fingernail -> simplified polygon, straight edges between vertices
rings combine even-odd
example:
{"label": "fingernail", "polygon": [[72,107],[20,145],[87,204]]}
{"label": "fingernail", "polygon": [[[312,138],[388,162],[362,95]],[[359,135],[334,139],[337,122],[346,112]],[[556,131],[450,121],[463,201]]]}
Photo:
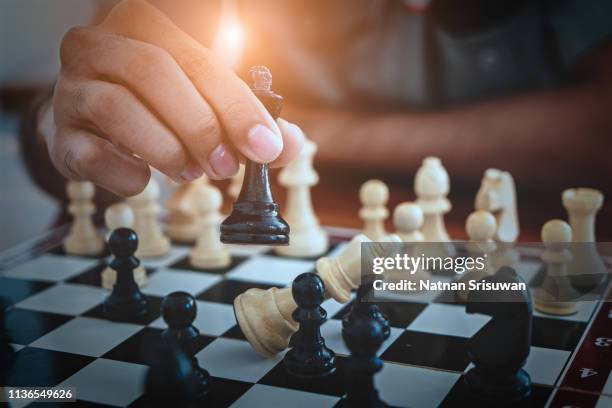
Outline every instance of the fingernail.
{"label": "fingernail", "polygon": [[248,135],[248,140],[249,146],[254,154],[263,162],[270,162],[277,158],[280,154],[283,148],[282,139],[260,123],[249,130]]}
{"label": "fingernail", "polygon": [[192,162],[188,164],[188,166],[180,173],[180,177],[185,181],[193,181],[197,179],[203,175],[204,171],[196,162]]}
{"label": "fingernail", "polygon": [[231,177],[237,172],[239,166],[237,161],[234,157],[232,153],[227,150],[224,144],[219,144],[211,153],[209,158],[209,162],[212,168],[216,174],[223,178]]}

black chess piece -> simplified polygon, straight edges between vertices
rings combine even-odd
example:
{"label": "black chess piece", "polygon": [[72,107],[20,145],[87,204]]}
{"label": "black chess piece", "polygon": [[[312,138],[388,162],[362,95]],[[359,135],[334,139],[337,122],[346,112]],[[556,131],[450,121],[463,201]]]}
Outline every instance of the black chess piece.
{"label": "black chess piece", "polygon": [[380,399],[378,391],[374,384],[374,375],[382,369],[383,363],[377,355],[377,351],[385,340],[383,328],[378,321],[367,318],[356,318],[350,326],[344,326],[342,332],[343,340],[352,354],[345,367],[346,371],[346,383],[347,393],[339,405],[344,408],[381,408],[390,406]]}
{"label": "black chess piece", "polygon": [[175,342],[163,342],[152,355],[153,361],[145,379],[145,384],[146,406],[163,408],[167,407],[171,407],[187,408],[192,406],[197,399],[198,394],[198,379],[196,374],[193,370],[191,359],[181,350]]}
{"label": "black chess piece", "polygon": [[293,319],[300,324],[298,331],[294,336],[296,339],[292,347],[284,356],[284,364],[287,371],[292,374],[301,377],[321,377],[326,376],[334,372],[336,367],[336,360],[335,353],[326,347],[324,339],[320,332],[320,327],[325,321],[327,317],[326,311],[320,306],[324,299],[325,290],[323,282],[318,275],[311,273],[303,273],[296,278],[292,285],[292,295],[298,307],[292,314]]}
{"label": "black chess piece", "polygon": [[[230,214],[221,225],[221,241],[225,243],[252,244],[285,245],[289,244],[289,226],[279,213],[279,207],[273,198],[270,185],[268,165],[254,162],[247,159],[243,186]],[[279,117],[282,106],[282,97],[271,90],[272,77],[270,72],[266,67],[257,66],[250,69],[252,80],[251,89],[263,104],[274,119]]]}
{"label": "black chess piece", "polygon": [[[469,293],[466,306],[467,313],[478,313],[491,316],[491,320],[476,333],[467,343],[468,355],[474,366],[464,377],[464,383],[470,397],[492,404],[514,403],[528,398],[531,393],[531,380],[527,372],[522,369],[530,350],[533,307],[529,291],[525,290],[474,290]],[[511,267],[502,267],[493,276],[482,279],[491,282],[525,283]]]}
{"label": "black chess piece", "polygon": [[148,314],[148,302],[146,298],[142,293],[134,280],[133,272],[135,268],[139,266],[140,262],[134,255],[138,246],[138,238],[135,232],[128,228],[118,228],[112,232],[108,241],[109,248],[114,257],[109,266],[117,272],[116,282],[110,295],[104,300],[103,309],[109,319],[119,321],[139,322],[145,319]]}
{"label": "black chess piece", "polygon": [[164,298],[161,306],[162,316],[168,327],[162,334],[162,338],[169,344],[175,343],[180,349],[184,353],[190,358],[191,370],[195,375],[197,386],[196,398],[200,399],[204,397],[209,393],[210,375],[206,370],[199,366],[198,362],[195,356],[194,342],[199,335],[199,330],[193,325],[197,312],[197,305],[193,296],[185,292],[173,292]]}
{"label": "black chess piece", "polygon": [[377,321],[381,326],[385,340],[389,338],[390,334],[390,325],[388,319],[380,310],[379,306],[375,303],[368,301],[367,299],[371,286],[363,284],[358,287],[356,299],[353,303],[349,313],[343,318],[343,328],[350,327],[357,320],[367,318]]}

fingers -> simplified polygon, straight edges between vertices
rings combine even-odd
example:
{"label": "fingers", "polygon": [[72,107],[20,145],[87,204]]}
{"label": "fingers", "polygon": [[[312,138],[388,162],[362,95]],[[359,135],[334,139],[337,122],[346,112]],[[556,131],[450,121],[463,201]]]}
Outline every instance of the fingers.
{"label": "fingers", "polygon": [[283,119],[279,118],[277,122],[282,134],[284,149],[279,157],[271,163],[271,167],[281,167],[286,165],[295,159],[303,148],[305,137],[302,131],[298,126]]}
{"label": "fingers", "polygon": [[[80,125],[89,128],[113,144],[131,152],[172,178],[179,181],[192,181],[203,174],[203,170],[196,164],[190,161],[190,156],[176,136],[147,109],[134,95],[121,85],[98,81],[67,83],[57,89],[56,110],[63,110],[63,120],[70,126]],[[57,124],[61,126],[65,124],[61,121]]]}
{"label": "fingers", "polygon": [[[246,84],[242,81],[213,54],[175,26],[168,17],[143,0],[131,0],[122,2],[112,10],[100,27],[117,34],[160,47],[170,54],[189,78],[197,90],[214,110],[226,136],[240,153],[252,160],[260,162],[271,162],[278,158],[283,150],[283,139],[280,130],[261,102],[257,99]],[[132,23],[136,15],[139,20],[139,24]]]}
{"label": "fingers", "polygon": [[[222,143],[222,130],[215,113],[171,56],[161,48],[139,41],[89,29],[78,28],[70,31],[65,37],[63,42],[65,50],[79,50],[79,60],[75,61],[70,56],[72,51],[63,52],[63,67],[77,78],[104,78],[109,81],[122,84],[141,99],[172,131],[180,140],[194,160],[213,178],[230,177],[238,171],[238,161]],[[80,62],[87,61],[87,65]]]}
{"label": "fingers", "polygon": [[122,151],[107,141],[81,129],[59,127],[49,146],[50,156],[56,168],[67,178],[79,180],[89,180],[117,195],[126,197],[137,194],[143,190],[147,184],[150,177],[150,171],[148,165],[141,159]]}

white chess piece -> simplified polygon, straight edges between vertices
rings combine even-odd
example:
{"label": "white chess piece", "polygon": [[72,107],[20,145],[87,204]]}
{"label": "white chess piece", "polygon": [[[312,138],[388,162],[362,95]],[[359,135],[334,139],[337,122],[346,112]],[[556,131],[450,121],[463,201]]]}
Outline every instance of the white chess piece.
{"label": "white chess piece", "polygon": [[363,220],[364,224],[363,232],[371,241],[376,241],[387,235],[384,225],[384,220],[388,217],[389,212],[386,206],[389,196],[389,191],[387,186],[380,180],[369,180],[362,185],[359,192],[359,196],[362,206],[359,212],[359,217]]}
{"label": "white chess piece", "polygon": [[572,230],[569,224],[561,220],[551,220],[544,225],[541,232],[541,238],[545,248],[541,257],[547,267],[541,285],[534,290],[534,305],[539,312],[557,315],[566,315],[576,313],[578,304],[574,301],[578,296],[568,279],[567,266],[572,260],[572,253],[568,250],[572,237]]}
{"label": "white chess piece", "polygon": [[224,268],[230,265],[231,261],[231,257],[227,248],[220,240],[220,225],[222,218],[220,211],[222,204],[222,196],[219,190],[215,187],[211,185],[202,187],[197,199],[198,203],[197,207],[200,215],[200,233],[195,246],[192,250],[190,256],[190,261],[193,266],[204,269],[215,269]]}
{"label": "white chess piece", "polygon": [[423,225],[424,217],[421,207],[415,203],[409,202],[404,202],[396,206],[393,213],[393,223],[396,230],[396,234],[405,242],[420,242],[424,241],[424,237],[421,231],[420,231]]}
{"label": "white chess piece", "polygon": [[227,193],[230,198],[234,201],[237,199],[242,187],[244,179],[246,166],[244,164],[240,164],[238,173],[232,177],[229,185],[227,189]]}
{"label": "white chess piece", "polygon": [[512,243],[516,241],[520,232],[516,199],[516,190],[513,178],[509,172],[498,170],[499,169],[489,168],[485,172],[475,199],[475,209],[488,211],[496,216],[497,228],[495,235],[495,241],[500,242]]}
{"label": "white chess piece", "polygon": [[70,201],[68,211],[73,217],[73,221],[69,233],[63,241],[63,246],[66,253],[73,255],[82,255],[89,256],[101,254],[104,248],[104,242],[92,221],[92,217],[95,212],[95,207],[93,203],[93,199],[95,192],[95,187],[92,182],[84,181],[69,181],[67,184],[67,194]]}
{"label": "white chess piece", "polygon": [[193,243],[197,239],[199,232],[199,213],[197,209],[197,197],[202,187],[210,184],[208,179],[205,175],[194,181],[178,185],[169,198],[167,202],[168,214],[168,222],[166,226],[166,232],[170,238],[178,242],[187,243]]}
{"label": "white chess piece", "polygon": [[159,223],[158,218],[161,210],[158,201],[160,194],[159,184],[152,176],[144,191],[139,194],[126,199],[134,213],[134,229],[138,236],[139,244],[136,254],[137,257],[157,257],[165,255],[169,251],[170,245],[169,239],[164,234]]}
{"label": "white chess piece", "polygon": [[[274,287],[267,290],[252,288],[237,296],[234,301],[234,310],[237,322],[245,336],[254,349],[263,356],[270,357],[282,351],[288,346],[290,337],[298,330],[298,324],[293,320],[292,315],[297,306],[292,296],[291,287],[280,289]],[[351,292],[361,284],[362,243],[372,242],[363,234],[359,234],[333,258],[325,257],[320,258],[316,264],[316,270],[325,284],[325,294],[326,298],[330,297],[341,303],[347,303],[351,298]],[[364,257],[386,256],[386,246],[380,243],[375,243],[368,246],[369,253]],[[401,242],[400,238],[394,235],[384,237],[385,242]]]}
{"label": "white chess piece", "polygon": [[417,203],[423,211],[424,217],[422,232],[426,242],[437,242],[441,245],[429,245],[428,255],[441,257],[454,256],[455,249],[446,230],[443,216],[451,210],[451,204],[447,197],[450,190],[450,184],[449,177],[439,158],[435,157],[426,157],[421,166],[416,173],[414,186],[417,197]]}
{"label": "white chess piece", "polygon": [[281,255],[295,257],[313,257],[321,255],[328,250],[328,237],[326,233],[321,227],[313,210],[310,189],[318,183],[319,178],[313,167],[313,160],[317,147],[314,142],[306,140],[300,155],[280,172],[278,180],[287,190],[287,196],[286,209],[283,215],[290,227],[290,244],[286,246],[278,246],[274,250]]}
{"label": "white chess piece", "polygon": [[[469,215],[466,221],[466,233],[470,241],[466,244],[467,254],[474,259],[480,257],[484,257],[484,268],[479,268],[476,264],[471,268],[461,275],[458,281],[467,284],[471,280],[477,281],[486,277],[493,275],[496,271],[492,264],[491,257],[496,249],[496,244],[493,239],[497,230],[496,218],[490,213],[483,210],[473,212]],[[466,301],[469,291],[468,289],[457,291],[456,294],[461,300]]]}
{"label": "white chess piece", "polygon": [[[134,223],[134,215],[130,206],[124,203],[117,203],[108,207],[105,211],[104,217],[107,230],[107,241],[113,230],[119,228],[132,228]],[[116,281],[116,271],[108,266],[102,271],[101,275],[102,287],[108,289],[112,289]],[[141,265],[133,270],[133,272],[135,281],[139,287],[145,286],[147,277],[145,268]]]}
{"label": "white chess piece", "polygon": [[591,290],[602,282],[605,278],[607,271],[602,259],[597,251],[595,231],[595,221],[597,213],[602,207],[604,199],[603,194],[598,190],[587,188],[574,188],[565,190],[562,194],[562,202],[568,214],[569,221],[573,232],[573,241],[572,252],[574,256],[573,262],[569,265],[568,274],[576,287],[584,291]]}

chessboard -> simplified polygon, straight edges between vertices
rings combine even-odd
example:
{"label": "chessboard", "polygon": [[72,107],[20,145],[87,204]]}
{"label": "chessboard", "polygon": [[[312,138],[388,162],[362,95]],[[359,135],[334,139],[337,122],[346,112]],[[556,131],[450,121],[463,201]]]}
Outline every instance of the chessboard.
{"label": "chessboard", "polygon": [[[187,291],[197,299],[198,314],[194,325],[201,331],[197,342],[196,359],[212,376],[211,391],[206,407],[258,407],[263,406],[334,407],[345,393],[343,370],[349,353],[341,338],[341,321],[351,306],[331,299],[322,303],[329,317],[320,329],[326,343],[338,356],[338,369],[329,378],[304,380],[287,374],[282,364],[282,353],[272,358],[263,358],[252,349],[237,325],[232,306],[235,297],[249,288],[289,287],[296,276],[314,270],[315,259],[290,258],[277,255],[270,247],[229,245],[232,261],[229,267],[219,270],[199,270],[189,265],[189,247],[173,244],[167,256],[142,260],[149,279],[142,289],[152,307],[145,322],[111,322],[104,317],[101,304],[109,292],[101,287],[101,274],[108,257],[81,257],[64,254],[61,244],[64,229],[0,255],[0,295],[12,304],[7,311],[6,327],[17,356],[5,386],[24,387],[74,387],[78,404],[69,403],[65,406],[94,407],[145,407],[144,380],[156,345],[165,326],[159,311],[163,297],[174,291]],[[390,405],[401,407],[465,406],[468,399],[461,386],[462,375],[471,367],[465,346],[468,339],[488,321],[486,316],[466,313],[464,305],[448,303],[446,293],[430,292],[411,295],[400,302],[381,302],[380,307],[391,323],[391,334],[379,350],[385,368],[374,378],[381,398]],[[578,313],[568,316],[551,316],[534,311],[531,351],[524,367],[533,381],[532,397],[518,405],[532,407],[612,407],[612,301],[580,302]],[[517,272],[527,283],[534,280],[541,265],[538,253],[531,248],[519,249],[522,262]],[[336,253],[359,231],[327,227],[332,242],[327,257]],[[35,402],[23,400],[10,406],[36,406]],[[41,406],[63,406],[49,403]]]}

